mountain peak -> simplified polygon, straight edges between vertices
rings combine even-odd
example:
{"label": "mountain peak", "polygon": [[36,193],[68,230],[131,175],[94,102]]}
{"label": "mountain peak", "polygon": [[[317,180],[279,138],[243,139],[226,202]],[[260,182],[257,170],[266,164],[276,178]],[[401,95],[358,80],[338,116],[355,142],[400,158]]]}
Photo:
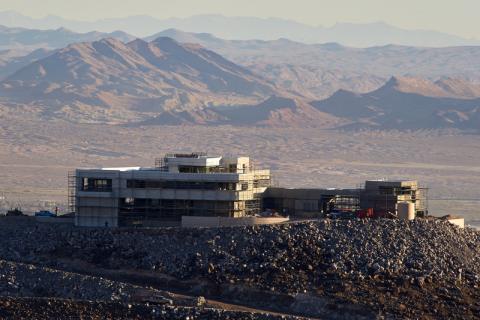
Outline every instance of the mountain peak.
{"label": "mountain peak", "polygon": [[432,81],[423,78],[407,77],[392,76],[378,91],[396,91],[406,93],[411,93],[418,94],[426,96],[445,96],[445,93],[437,86]]}
{"label": "mountain peak", "polygon": [[61,28],[58,28],[54,31],[61,33],[73,33],[72,31],[64,27],[59,27]]}
{"label": "mountain peak", "polygon": [[162,45],[164,44],[173,45],[179,45],[179,43],[172,38],[170,37],[164,36],[162,36],[158,37],[150,42]]}
{"label": "mountain peak", "polygon": [[467,99],[480,97],[480,84],[471,83],[471,82],[460,79],[456,79],[449,77],[433,81],[428,79],[416,77],[405,77],[393,76],[381,87],[375,91],[376,93],[390,94],[394,92],[413,94],[430,97],[445,97]]}
{"label": "mountain peak", "polygon": [[[168,37],[168,35],[186,35],[191,33],[187,32],[186,32],[179,29],[173,28],[169,28],[161,32],[166,37]],[[173,38],[172,36],[171,38]]]}
{"label": "mountain peak", "polygon": [[112,46],[123,45],[123,42],[115,38],[111,37],[107,37],[93,42],[94,43],[100,43],[107,44]]}
{"label": "mountain peak", "polygon": [[148,45],[148,42],[142,39],[138,38],[135,39],[127,43],[127,46],[132,48],[135,47],[144,47]]}

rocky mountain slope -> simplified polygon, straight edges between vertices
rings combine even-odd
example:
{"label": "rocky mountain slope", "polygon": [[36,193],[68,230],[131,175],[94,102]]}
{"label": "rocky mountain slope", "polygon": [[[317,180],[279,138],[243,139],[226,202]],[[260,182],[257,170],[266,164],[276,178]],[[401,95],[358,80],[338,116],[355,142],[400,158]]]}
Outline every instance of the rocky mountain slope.
{"label": "rocky mountain slope", "polygon": [[41,48],[33,51],[28,51],[30,50],[23,48],[25,49],[12,49],[0,51],[0,81],[13,74],[20,69],[26,66],[31,63],[44,58],[51,54],[53,52],[50,50]]}
{"label": "rocky mountain slope", "polygon": [[470,85],[462,86],[460,82],[456,82],[450,79],[434,82],[418,79],[393,78],[380,88],[365,94],[357,94],[349,91],[339,90],[329,98],[321,101],[312,102],[313,106],[321,111],[337,117],[350,120],[349,128],[411,129],[440,128],[454,128],[478,132],[480,125],[480,98],[465,99],[464,96],[476,96],[478,88]]}
{"label": "rocky mountain slope", "polygon": [[196,45],[182,45],[169,38],[159,38],[149,43],[139,39],[126,44],[116,39],[105,39],[93,42],[73,44],[31,64],[18,71],[0,83],[0,90],[3,96],[18,103],[49,107],[43,109],[43,117],[61,117],[77,121],[122,122],[147,119],[166,111],[174,110],[177,112],[199,110],[211,105],[256,104],[279,91],[266,80],[250,71],[227,60],[215,53]]}

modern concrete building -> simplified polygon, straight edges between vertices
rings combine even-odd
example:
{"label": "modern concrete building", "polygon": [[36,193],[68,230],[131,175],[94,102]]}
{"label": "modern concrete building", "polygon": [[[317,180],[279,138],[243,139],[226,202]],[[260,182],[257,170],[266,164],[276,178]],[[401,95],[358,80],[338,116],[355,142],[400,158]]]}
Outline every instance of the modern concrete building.
{"label": "modern concrete building", "polygon": [[383,214],[388,213],[396,214],[398,203],[403,202],[407,202],[415,204],[415,209],[416,215],[427,215],[426,189],[419,186],[417,181],[389,181],[379,180],[377,181],[366,181],[364,188],[348,189],[301,189],[279,188],[268,188],[263,196],[263,201],[264,209],[269,209],[293,216],[310,217],[320,216],[334,211],[349,212],[356,212],[360,210],[372,209],[377,213]]}
{"label": "modern concrete building", "polygon": [[255,170],[248,157],[212,157],[200,152],[189,154],[170,154],[156,161],[155,167],[149,168],[132,167],[124,168],[78,169],[69,178],[69,196],[72,209],[75,213],[75,225],[80,226],[153,226],[171,224],[179,224],[183,216],[200,216],[235,217],[252,216],[261,212],[261,195],[271,183],[270,170]]}
{"label": "modern concrete building", "polygon": [[[300,217],[318,217],[335,212],[347,212],[356,213],[366,210],[382,217],[397,213],[399,205],[403,208],[408,204],[409,212],[414,211],[415,216],[427,215],[426,189],[419,187],[417,181],[395,181],[373,180],[365,182],[365,186],[353,189],[295,189],[271,187],[270,170],[256,170],[248,157],[212,157],[200,152],[190,154],[170,154],[156,160],[154,167],[148,168],[134,167],[123,168],[77,169],[69,178],[69,201],[71,205],[71,211],[75,213],[75,225],[80,226],[132,226],[201,225],[233,225],[262,223],[257,215],[263,212],[270,212],[273,216],[263,222],[268,223],[276,219],[275,213],[285,216]],[[229,218],[253,217],[248,219],[231,221]]]}

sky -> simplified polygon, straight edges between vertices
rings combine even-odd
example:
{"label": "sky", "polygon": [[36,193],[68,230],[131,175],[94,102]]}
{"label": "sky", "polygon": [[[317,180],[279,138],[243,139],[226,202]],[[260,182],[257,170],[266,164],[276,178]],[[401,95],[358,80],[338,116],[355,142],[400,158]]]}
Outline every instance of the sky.
{"label": "sky", "polygon": [[316,26],[330,26],[338,22],[364,23],[382,21],[405,29],[424,29],[440,31],[457,35],[467,38],[480,38],[480,0],[113,0],[112,0],[0,0],[0,11],[12,10],[29,16],[38,18],[47,15],[56,15],[69,19],[89,21],[117,17],[136,15],[149,15],[157,18],[186,17],[199,14],[219,14],[230,16],[278,17]]}

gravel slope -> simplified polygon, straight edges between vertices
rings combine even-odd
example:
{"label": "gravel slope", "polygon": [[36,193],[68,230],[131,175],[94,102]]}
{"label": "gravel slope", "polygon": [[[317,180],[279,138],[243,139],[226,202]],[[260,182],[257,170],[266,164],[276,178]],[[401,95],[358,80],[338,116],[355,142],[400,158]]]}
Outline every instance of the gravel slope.
{"label": "gravel slope", "polygon": [[[360,305],[379,314],[402,317],[471,318],[480,316],[480,236],[478,232],[459,229],[445,222],[421,221],[406,222],[390,220],[361,221],[324,221],[297,223],[283,225],[213,229],[110,230],[106,229],[78,229],[48,225],[39,225],[34,228],[22,227],[0,228],[4,236],[0,241],[0,257],[9,260],[18,260],[65,269],[65,262],[60,263],[58,258],[74,259],[107,269],[120,269],[147,270],[159,275],[169,275],[179,280],[204,281],[221,286],[235,285],[250,290],[257,290],[294,297],[296,301],[315,298]],[[309,310],[310,314],[326,314],[327,303],[323,305],[316,300],[318,309]]]}

